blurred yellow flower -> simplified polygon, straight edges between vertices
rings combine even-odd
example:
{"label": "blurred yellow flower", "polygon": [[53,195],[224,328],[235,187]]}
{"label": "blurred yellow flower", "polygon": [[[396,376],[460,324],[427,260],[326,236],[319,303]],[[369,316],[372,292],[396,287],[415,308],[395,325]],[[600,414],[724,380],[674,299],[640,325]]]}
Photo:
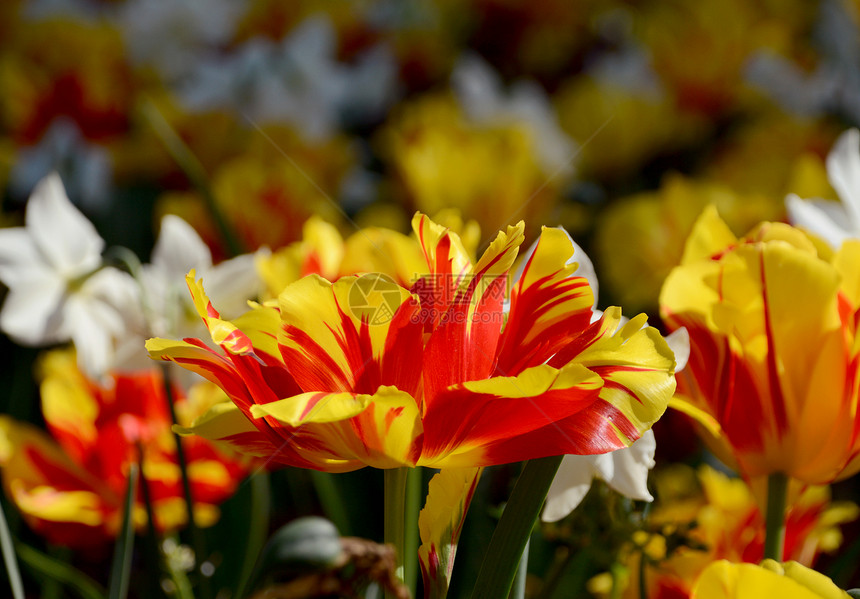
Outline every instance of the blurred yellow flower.
{"label": "blurred yellow flower", "polygon": [[504,125],[469,123],[452,97],[438,95],[425,97],[404,106],[383,132],[379,139],[382,150],[392,165],[405,193],[408,207],[433,214],[445,208],[458,208],[465,218],[477,220],[484,230],[497,230],[520,219],[542,223],[559,198],[559,187],[570,172],[548,172],[540,164],[537,145],[539,141],[525,123]]}
{"label": "blurred yellow flower", "polygon": [[744,68],[753,51],[764,49],[786,55],[792,55],[794,40],[800,38],[799,32],[813,17],[814,6],[797,0],[779,3],[753,3],[742,0],[707,0],[691,3],[680,0],[663,0],[644,5],[638,23],[643,41],[650,51],[654,69],[675,97],[675,103],[681,110],[716,117],[751,100],[744,78]]}
{"label": "blurred yellow flower", "polygon": [[768,110],[740,124],[720,140],[714,151],[707,159],[703,174],[708,178],[721,182],[742,193],[757,193],[782,198],[791,191],[804,197],[836,198],[835,194],[829,186],[823,161],[840,130],[814,119],[795,117],[776,110]]}
{"label": "blurred yellow flower", "polygon": [[789,599],[847,599],[849,595],[837,586],[827,577],[796,562],[791,561],[781,564],[772,560],[766,560],[759,566],[752,564],[733,564],[724,560],[712,564],[703,572],[692,591],[691,598],[696,599],[758,599],[762,597],[777,597]]}
{"label": "blurred yellow flower", "polygon": [[[339,223],[342,215],[337,205],[338,185],[352,163],[352,154],[345,139],[337,138],[315,145],[304,143],[288,128],[268,127],[262,132],[250,132],[245,150],[217,166],[212,175],[212,189],[217,205],[244,248],[254,250],[262,246],[280,248],[301,238],[303,222],[316,213],[329,222]],[[161,197],[159,213],[176,213],[192,224],[207,242],[219,239],[216,228],[205,208],[202,200],[196,192],[166,193]],[[219,257],[223,257],[223,252],[212,251]]]}
{"label": "blurred yellow flower", "polygon": [[705,121],[694,115],[678,112],[669,97],[659,92],[650,93],[636,89],[627,89],[611,82],[603,82],[588,75],[574,77],[565,83],[553,97],[562,128],[582,145],[577,164],[583,177],[591,177],[609,182],[632,174],[646,162],[663,153],[674,151],[703,137],[707,130]]}
{"label": "blurred yellow flower", "polygon": [[598,219],[594,239],[595,262],[600,270],[600,279],[608,296],[633,311],[655,309],[661,285],[673,267],[680,263],[686,239],[701,211],[708,205],[715,205],[734,231],[745,231],[761,220],[778,218],[783,212],[782,198],[750,194],[739,194],[722,184],[675,175],[666,176],[659,190],[639,194],[622,199],[608,207]]}

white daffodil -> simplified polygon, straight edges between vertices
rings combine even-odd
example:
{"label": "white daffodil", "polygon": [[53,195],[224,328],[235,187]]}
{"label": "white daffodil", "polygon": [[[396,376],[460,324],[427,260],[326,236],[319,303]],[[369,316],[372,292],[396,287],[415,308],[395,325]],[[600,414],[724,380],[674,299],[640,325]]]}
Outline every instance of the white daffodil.
{"label": "white daffodil", "polygon": [[112,365],[116,341],[127,332],[130,315],[126,307],[138,305],[137,286],[130,276],[116,269],[102,266],[103,241],[90,221],[70,203],[58,174],[52,174],[38,183],[28,201],[24,226],[0,230],[0,279],[10,289],[0,312],[0,328],[16,342],[27,346],[40,346],[72,340],[75,344],[80,365],[89,375],[100,376]]}
{"label": "white daffodil", "polygon": [[805,229],[824,240],[836,250],[848,238],[860,238],[860,131],[851,128],[840,136],[827,158],[826,166],[829,181],[841,199],[841,203],[825,200],[803,200],[791,193],[785,200],[790,223]]}
{"label": "white daffodil", "polygon": [[843,115],[850,122],[860,122],[860,29],[855,8],[852,3],[839,0],[823,0],[817,4],[819,13],[812,24],[812,39],[814,39],[817,58],[815,67],[810,69],[767,48],[760,49],[753,53],[747,61],[745,71],[747,81],[764,92],[772,100],[786,110],[805,117],[817,117],[834,113]]}
{"label": "white daffodil", "polygon": [[166,215],[162,220],[160,233],[153,251],[150,264],[143,265],[141,274],[147,318],[151,334],[179,338],[200,336],[203,325],[194,307],[184,278],[191,269],[196,269],[196,276],[204,281],[208,295],[226,318],[238,316],[247,309],[247,301],[258,295],[260,283],[254,264],[255,255],[247,254],[213,265],[211,252],[195,230],[177,215]]}
{"label": "white daffodil", "polygon": [[307,141],[317,141],[327,139],[337,132],[342,120],[355,123],[381,118],[392,101],[396,90],[396,60],[385,46],[379,45],[362,54],[353,66],[337,61],[337,34],[329,19],[320,14],[305,20],[279,42],[258,38],[252,39],[241,46],[233,53],[201,61],[191,76],[186,78],[179,87],[179,95],[190,110],[230,110],[238,112],[254,123],[287,123],[296,128]]}
{"label": "white daffodil", "polygon": [[[655,465],[654,458],[656,443],[652,430],[648,430],[629,447],[601,455],[565,455],[548,492],[544,509],[541,517],[543,521],[552,522],[562,519],[576,508],[588,492],[595,477],[604,480],[611,488],[630,498],[646,501],[654,500],[647,488],[648,473]],[[602,313],[596,309],[598,293],[598,282],[592,262],[583,249],[568,235],[575,249],[574,255],[568,260],[568,264],[577,263],[578,267],[570,276],[581,276],[588,280],[594,294],[593,322],[600,318]],[[689,336],[686,329],[682,328],[665,338],[676,357],[676,373],[686,365],[689,355]],[[515,275],[515,280],[521,275],[522,269],[537,246],[533,245],[525,254]]]}
{"label": "white daffodil", "polygon": [[203,58],[218,52],[233,36],[244,8],[243,3],[232,0],[208,0],[204,2],[197,0],[127,0],[118,7],[118,25],[126,41],[132,60],[140,64],[154,66],[165,80],[172,83],[181,81],[190,74]]}
{"label": "white daffodil", "polygon": [[839,137],[827,157],[827,177],[842,203],[825,200],[803,200],[791,193],[785,199],[785,206],[788,211],[788,219],[792,224],[802,228],[819,237],[836,250],[847,239],[860,239],[860,131],[849,129]]}

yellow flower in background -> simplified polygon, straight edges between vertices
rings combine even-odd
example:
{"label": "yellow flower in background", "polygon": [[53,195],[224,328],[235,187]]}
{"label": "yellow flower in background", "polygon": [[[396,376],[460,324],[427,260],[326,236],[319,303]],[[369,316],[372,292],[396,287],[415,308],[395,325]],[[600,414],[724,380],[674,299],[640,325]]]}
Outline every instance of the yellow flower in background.
{"label": "yellow flower in background", "polygon": [[[77,367],[73,351],[50,351],[42,361],[43,379],[41,386],[42,412],[49,432],[5,416],[0,417],[0,473],[6,495],[22,513],[26,522],[53,543],[75,547],[93,546],[106,543],[119,532],[129,464],[142,461],[142,475],[150,493],[157,530],[172,530],[184,526],[187,515],[175,447],[162,379],[157,369],[130,374],[113,374],[104,384],[88,379]],[[246,460],[228,456],[202,439],[194,439],[184,446],[197,523],[207,527],[219,519],[217,504],[231,496],[248,470]],[[175,389],[179,422],[189,424],[205,411],[227,398],[209,383],[204,381],[185,398]],[[133,517],[138,529],[146,525],[146,512],[142,495],[136,501]]]}
{"label": "yellow flower in background", "polygon": [[[316,213],[330,222],[340,222],[341,214],[337,204],[339,183],[352,163],[353,156],[344,139],[336,138],[318,145],[309,145],[298,139],[289,129],[269,127],[263,132],[249,132],[248,144],[242,153],[219,164],[212,174],[212,190],[219,208],[244,248],[253,250],[263,246],[278,248],[301,239],[303,222]],[[165,194],[162,198],[159,213],[177,213],[193,225],[207,241],[218,238],[217,229],[207,213],[202,200],[195,192]]]}
{"label": "yellow flower in background", "polygon": [[456,208],[468,219],[475,219],[484,230],[497,230],[522,218],[530,222],[542,222],[559,200],[559,188],[570,172],[549,173],[539,163],[538,140],[527,125],[474,124],[467,121],[452,96],[438,95],[425,97],[403,106],[378,138],[381,149],[390,162],[405,194],[406,206],[432,215],[446,208]]}
{"label": "yellow flower in background", "polygon": [[628,89],[612,82],[604,82],[588,74],[569,79],[554,96],[554,104],[558,112],[561,127],[582,145],[576,162],[583,177],[609,181],[633,174],[641,166],[662,153],[674,151],[704,137],[706,133],[706,122],[697,116],[678,112],[669,97],[661,90]]}
{"label": "yellow flower in background", "polygon": [[759,221],[779,218],[783,211],[781,196],[768,197],[755,194],[740,194],[719,183],[687,178],[680,175],[671,175],[666,177],[659,190],[623,198],[609,206],[597,220],[593,247],[602,285],[609,296],[631,310],[653,310],[656,306],[661,285],[671,270],[680,263],[686,240],[696,219],[706,206],[715,205],[734,231],[746,231]]}
{"label": "yellow flower in background", "polygon": [[726,184],[740,193],[763,194],[781,199],[790,192],[806,197],[837,198],[827,181],[824,159],[840,130],[818,120],[792,116],[776,110],[765,111],[742,123],[722,138],[705,163],[704,176]]}
{"label": "yellow flower in background", "polygon": [[[163,118],[188,147],[207,173],[211,174],[221,164],[247,147],[251,136],[246,123],[234,115],[218,111],[196,112],[186,109],[168,88],[156,81],[147,84],[140,106],[155,112]],[[187,178],[150,122],[141,116],[139,125],[111,144],[112,167],[118,181],[155,181],[162,189],[170,189]],[[188,213],[175,212],[189,222],[193,222]],[[201,219],[195,219],[195,227]],[[164,209],[158,216],[163,216]]]}
{"label": "yellow flower in background", "polygon": [[792,561],[781,564],[772,560],[766,560],[759,566],[752,564],[733,564],[725,560],[721,560],[710,565],[702,574],[692,591],[691,598],[696,599],[758,599],[762,597],[777,597],[789,599],[847,599],[849,595],[837,586],[826,576]]}
{"label": "yellow flower in background", "polygon": [[742,0],[706,0],[690,3],[679,0],[662,0],[647,4],[639,15],[638,30],[652,57],[653,68],[674,96],[676,104],[681,110],[715,117],[753,100],[744,81],[744,68],[752,52],[764,49],[784,55],[792,55],[794,40],[802,37],[798,34],[814,16],[814,6],[797,1],[770,6],[766,3],[753,3]]}
{"label": "yellow flower in background", "polygon": [[738,240],[712,208],[708,208],[698,220],[688,240],[682,263],[668,276],[660,296],[661,315],[670,330],[683,326],[690,332],[691,352],[688,367],[680,377],[682,400],[700,411],[717,437],[710,440],[712,447],[730,463],[735,460],[744,476],[753,477],[781,473],[812,485],[845,478],[860,470],[860,440],[856,433],[860,420],[858,408],[858,354],[860,350],[856,316],[860,302],[860,241],[846,241],[834,255],[818,255],[821,250],[802,231],[780,223],[763,223]]}
{"label": "yellow flower in background", "polygon": [[[638,597],[638,582],[639,562],[643,548],[648,556],[645,573],[648,597],[687,597],[702,573],[716,560],[727,560],[733,563],[757,563],[762,559],[765,528],[753,491],[742,479],[731,478],[705,465],[696,472],[684,465],[675,465],[655,472],[653,480],[657,498],[647,520],[653,531],[637,533],[626,552],[628,569],[632,573],[624,597]],[[797,495],[786,514],[786,534],[785,559],[794,560],[811,567],[821,552],[833,552],[841,545],[842,537],[839,525],[855,519],[860,511],[855,504],[846,502],[831,502],[829,488],[825,486],[810,486]]]}

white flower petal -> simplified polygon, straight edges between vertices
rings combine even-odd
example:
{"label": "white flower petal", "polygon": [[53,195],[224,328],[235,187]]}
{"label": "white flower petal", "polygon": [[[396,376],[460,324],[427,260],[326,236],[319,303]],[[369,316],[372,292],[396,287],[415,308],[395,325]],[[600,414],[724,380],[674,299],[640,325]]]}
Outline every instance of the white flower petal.
{"label": "white flower petal", "polygon": [[34,268],[40,272],[52,272],[47,269],[42,257],[27,229],[23,227],[15,227],[0,230],[0,280],[9,287],[13,287],[23,281],[32,280]]}
{"label": "white flower petal", "polygon": [[62,275],[71,278],[83,275],[96,269],[102,263],[101,252],[104,247],[104,240],[100,237],[92,223],[69,201],[59,177],[55,172],[43,179],[36,187],[28,201],[25,218],[27,231],[32,236],[44,259]]}
{"label": "white flower petal", "polygon": [[61,311],[65,286],[61,279],[49,276],[20,283],[9,290],[0,313],[0,328],[19,344],[30,346],[44,345],[69,340],[62,333],[62,323],[63,315]]}
{"label": "white flower petal", "polygon": [[107,306],[120,317],[118,325],[113,329],[115,335],[126,335],[131,329],[143,331],[145,323],[142,310],[140,286],[130,274],[111,267],[107,267],[100,270],[88,279],[81,288],[81,294]]}
{"label": "white flower petal", "polygon": [[169,278],[176,278],[181,283],[188,272],[193,268],[204,270],[210,268],[212,264],[211,252],[195,230],[189,224],[179,217],[174,215],[165,215],[162,220],[160,233],[152,254],[151,260],[152,264]]}
{"label": "white flower petal", "polygon": [[86,301],[81,298],[73,297],[67,304],[67,312],[69,332],[76,349],[78,366],[91,377],[96,378],[100,377],[111,368],[113,360],[114,330],[118,325],[119,317],[109,306],[91,301]]}
{"label": "white flower petal", "polygon": [[682,327],[665,337],[667,343],[675,356],[675,374],[681,371],[686,367],[690,353],[690,340],[689,333],[685,327]]}
{"label": "white flower petal", "polygon": [[804,200],[793,194],[789,194],[785,200],[789,223],[802,228],[819,237],[836,250],[847,239],[858,236],[860,230],[852,232],[845,227],[851,223],[851,217],[847,211],[845,205],[833,201],[819,200]]}
{"label": "white flower petal", "polygon": [[647,481],[649,470],[655,466],[654,456],[656,449],[656,441],[652,430],[647,430],[641,437],[629,447],[606,454],[613,461],[613,471],[610,477],[604,479],[614,490],[630,498],[645,501],[652,501],[653,499],[647,488]]}
{"label": "white flower petal", "polygon": [[628,447],[605,454],[585,456],[575,455],[568,455],[564,457],[547,495],[546,503],[541,518],[544,522],[555,522],[567,516],[577,507],[589,490],[593,478],[600,478],[616,491],[633,499],[652,502],[653,498],[646,487],[649,470],[655,466],[654,456],[656,448],[656,441],[652,430],[647,430],[641,438]]}
{"label": "white flower petal", "polygon": [[850,218],[851,229],[855,236],[860,232],[860,132],[856,129],[849,129],[840,136],[826,159],[828,178],[833,188],[837,191]]}
{"label": "white flower petal", "polygon": [[219,264],[207,272],[202,273],[207,294],[225,318],[235,318],[248,310],[247,300],[258,297],[260,289],[260,279],[255,266],[255,254],[245,254],[223,262]]}
{"label": "white flower petal", "polygon": [[585,496],[590,488],[593,476],[593,456],[568,455],[564,457],[548,492],[543,512],[540,519],[545,522],[554,522],[562,519],[572,512],[579,504]]}

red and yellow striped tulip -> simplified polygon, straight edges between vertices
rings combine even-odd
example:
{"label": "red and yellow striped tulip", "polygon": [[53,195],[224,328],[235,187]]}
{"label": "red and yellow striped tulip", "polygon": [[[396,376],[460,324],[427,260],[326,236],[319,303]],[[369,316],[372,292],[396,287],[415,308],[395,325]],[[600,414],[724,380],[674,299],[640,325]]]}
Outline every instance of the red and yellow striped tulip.
{"label": "red and yellow striped tulip", "polygon": [[[31,526],[53,543],[73,547],[96,546],[116,535],[121,524],[129,464],[142,461],[142,472],[152,501],[155,523],[158,530],[173,530],[184,525],[187,516],[175,443],[159,370],[114,376],[106,385],[87,379],[78,369],[72,352],[54,351],[43,360],[44,379],[41,385],[42,410],[50,435],[32,425],[16,421],[7,416],[0,417],[0,469],[7,497],[15,504]],[[190,439],[185,448],[197,524],[210,525],[218,518],[217,504],[231,496],[247,470],[245,460],[227,456],[202,439]],[[224,395],[211,393],[212,385],[204,381],[192,388],[187,400],[176,389],[178,419],[188,422]],[[146,511],[142,493],[136,501],[133,517],[139,528],[146,524]]]}
{"label": "red and yellow striped tulip", "polygon": [[668,328],[687,327],[691,341],[691,356],[679,384],[685,401],[714,434],[709,443],[729,464],[735,462],[747,477],[782,473],[809,484],[821,484],[844,478],[860,470],[860,420],[857,371],[860,342],[857,331],[860,302],[860,242],[847,242],[834,255],[798,230],[781,223],[763,223],[742,239],[735,238],[713,209],[708,209],[699,219],[688,240],[682,264],[671,272],[661,292],[661,311]]}
{"label": "red and yellow striped tulip", "polygon": [[501,232],[474,266],[459,236],[418,213],[412,224],[427,267],[409,290],[379,275],[347,276],[332,282],[312,274],[287,286],[276,301],[256,306],[233,322],[222,320],[192,272],[188,277],[191,294],[219,352],[198,339],[148,341],[151,356],[178,363],[220,385],[234,403],[220,406],[187,430],[282,464],[342,473],[366,466],[389,468],[420,465],[440,468],[475,467],[554,455],[603,453],[631,444],[661,416],[674,390],[674,355],[656,330],[644,326],[644,314],[623,325],[619,308],[611,308],[592,324],[593,295],[586,279],[572,276],[577,264],[566,264],[575,251],[569,237],[559,229],[545,229],[517,284],[506,294],[507,276],[523,240],[523,223]]}

